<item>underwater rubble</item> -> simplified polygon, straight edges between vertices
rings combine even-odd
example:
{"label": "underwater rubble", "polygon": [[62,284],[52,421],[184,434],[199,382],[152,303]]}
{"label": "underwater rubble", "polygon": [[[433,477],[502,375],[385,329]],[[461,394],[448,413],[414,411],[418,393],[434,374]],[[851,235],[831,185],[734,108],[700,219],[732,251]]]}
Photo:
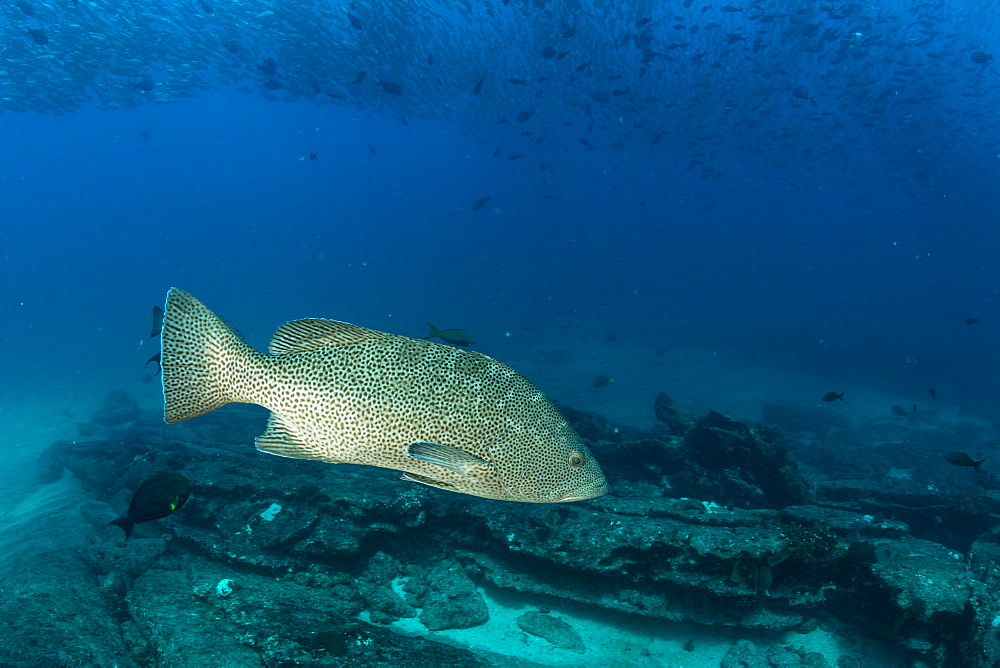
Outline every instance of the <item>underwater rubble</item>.
{"label": "underwater rubble", "polygon": [[[270,457],[250,445],[267,421],[265,410],[233,406],[179,425],[165,425],[157,415],[135,411],[129,395],[117,394],[80,430],[83,440],[55,442],[38,461],[37,481],[50,484],[73,475],[89,496],[76,517],[82,536],[76,549],[35,547],[6,572],[0,612],[8,633],[0,651],[0,665],[381,665],[490,666],[543,665],[448,641],[433,631],[476,628],[490,617],[483,590],[529,595],[548,604],[518,616],[517,628],[585,661],[588,640],[557,614],[564,604],[632,617],[768,633],[844,625],[895,646],[915,665],[1000,665],[1000,566],[1000,496],[985,489],[963,517],[955,500],[942,493],[809,478],[798,464],[793,444],[776,429],[713,413],[700,417],[680,414],[661,395],[656,401],[664,428],[644,434],[614,428],[598,416],[566,410],[606,469],[612,493],[588,502],[557,505],[495,502],[401,482],[393,471]],[[126,544],[118,528],[108,527],[143,480],[160,471],[179,472],[194,482],[189,503],[165,520],[141,524]],[[736,642],[721,665],[834,665],[823,657]],[[924,517],[945,508],[970,521],[957,533],[912,531],[910,527],[941,524]],[[402,631],[402,621],[427,629],[421,633]]]}

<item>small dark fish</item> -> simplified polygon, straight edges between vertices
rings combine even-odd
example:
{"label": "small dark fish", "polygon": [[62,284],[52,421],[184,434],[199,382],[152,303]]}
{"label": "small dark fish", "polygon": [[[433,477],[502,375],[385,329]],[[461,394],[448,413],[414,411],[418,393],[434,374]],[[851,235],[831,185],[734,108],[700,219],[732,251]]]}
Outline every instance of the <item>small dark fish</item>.
{"label": "small dark fish", "polygon": [[277,62],[274,58],[269,57],[264,59],[262,63],[256,66],[265,76],[272,76],[276,75]]}
{"label": "small dark fish", "polygon": [[29,28],[27,34],[36,44],[40,45],[44,45],[48,43],[49,39],[47,35],[44,30],[38,29],[33,29]]}
{"label": "small dark fish", "polygon": [[553,47],[549,46],[543,49],[540,54],[543,58],[550,59],[557,57],[557,51]]}
{"label": "small dark fish", "polygon": [[917,404],[914,404],[913,407],[913,412],[914,414],[917,413]]}
{"label": "small dark fish", "polygon": [[370,143],[366,144],[371,154],[374,155],[376,154],[376,148]]}
{"label": "small dark fish", "polygon": [[367,76],[367,71],[359,71],[351,82],[353,84],[358,84],[364,81]]}
{"label": "small dark fish", "polygon": [[647,17],[639,18],[636,22],[636,28],[640,28],[646,25],[651,22],[651,18]]}
{"label": "small dark fish", "polygon": [[481,91],[484,83],[484,77],[481,76],[475,86],[473,92],[474,95],[478,95]]}
{"label": "small dark fish", "polygon": [[151,332],[150,336],[153,337],[160,335],[164,317],[164,311],[161,307],[154,305],[152,313],[153,317]]}
{"label": "small dark fish", "polygon": [[142,78],[141,80],[132,84],[134,89],[144,92],[149,92],[153,90],[156,85],[155,81],[148,75]]}
{"label": "small dark fish", "polygon": [[891,406],[891,411],[893,415],[900,417],[906,416],[907,414],[906,410],[902,406],[896,405]]}
{"label": "small dark fish", "polygon": [[278,90],[284,87],[276,78],[270,78],[264,82],[264,87],[269,90]]}
{"label": "small dark fish", "polygon": [[142,130],[139,134],[140,137],[145,140],[150,140],[152,137],[152,133],[148,130]]}
{"label": "small dark fish", "polygon": [[164,472],[154,475],[141,484],[134,494],[126,514],[110,522],[108,526],[114,525],[124,529],[127,541],[136,523],[164,518],[183,506],[191,492],[191,482],[182,475]]}
{"label": "small dark fish", "polygon": [[473,211],[478,211],[484,207],[487,203],[493,199],[491,196],[478,199],[473,205],[472,208]]}
{"label": "small dark fish", "polygon": [[353,28],[357,30],[362,30],[363,26],[362,22],[354,15],[350,12],[348,12],[347,15],[350,23]]}
{"label": "small dark fish", "polygon": [[236,54],[242,51],[242,45],[238,42],[234,40],[226,40],[221,43],[226,50],[226,51],[232,54]]}
{"label": "small dark fish", "polygon": [[314,161],[318,160],[318,156],[317,152],[310,152],[309,155],[309,160]]}
{"label": "small dark fish", "polygon": [[519,159],[523,157],[523,154],[519,153],[514,153],[516,154],[511,154],[507,156],[507,161],[511,161]]}
{"label": "small dark fish", "polygon": [[23,0],[20,0],[14,4],[21,10],[24,15],[29,16],[34,16],[34,10],[32,6]]}
{"label": "small dark fish", "polygon": [[204,12],[209,13],[214,13],[214,8],[205,0],[198,0],[199,4]]}
{"label": "small dark fish", "polygon": [[595,146],[585,138],[578,138],[577,141],[581,144],[591,149]]}
{"label": "small dark fish", "polygon": [[832,402],[837,400],[844,401],[844,393],[837,393],[831,391],[823,395],[822,399],[826,402]]}
{"label": "small dark fish", "polygon": [[581,72],[585,70],[591,66],[592,62],[593,61],[588,61],[586,62],[581,64],[576,67],[576,72]]}
{"label": "small dark fish", "polygon": [[509,77],[508,82],[515,85],[526,85],[527,81],[523,79],[517,78],[510,78]]}
{"label": "small dark fish", "polygon": [[936,400],[936,389],[932,387],[928,391],[932,398]]}
{"label": "small dark fish", "polygon": [[426,61],[428,66],[433,66],[434,60],[433,54],[428,54]]}
{"label": "small dark fish", "polygon": [[742,8],[727,5],[722,7],[721,6],[721,11],[729,13],[743,12]]}
{"label": "small dark fish", "polygon": [[468,331],[461,329],[453,329],[439,330],[427,321],[429,332],[423,339],[439,338],[447,343],[458,346],[468,347],[474,345],[476,341]]}
{"label": "small dark fish", "polygon": [[979,321],[978,317],[967,317],[964,321],[966,325],[972,325],[978,323]]}
{"label": "small dark fish", "polygon": [[979,51],[977,51],[972,53],[970,57],[973,62],[979,64],[987,64],[993,60],[993,56],[994,55]]}
{"label": "small dark fish", "polygon": [[593,382],[593,386],[597,388],[601,388],[606,387],[612,383],[611,379],[604,375],[597,375]]}
{"label": "small dark fish", "polygon": [[963,452],[955,451],[945,455],[944,459],[954,466],[967,467],[972,467],[978,474],[980,465],[987,460],[985,459],[975,461],[970,456]]}
{"label": "small dark fish", "polygon": [[516,118],[516,122],[523,123],[529,120],[535,113],[534,108],[529,110],[523,110],[519,112]]}
{"label": "small dark fish", "polygon": [[402,86],[398,83],[386,81],[379,81],[378,84],[387,93],[397,96],[401,96],[403,92]]}
{"label": "small dark fish", "polygon": [[152,375],[152,377],[156,377],[162,372],[161,357],[162,352],[158,352],[150,358],[144,365],[144,369],[151,363],[156,363],[156,371]]}

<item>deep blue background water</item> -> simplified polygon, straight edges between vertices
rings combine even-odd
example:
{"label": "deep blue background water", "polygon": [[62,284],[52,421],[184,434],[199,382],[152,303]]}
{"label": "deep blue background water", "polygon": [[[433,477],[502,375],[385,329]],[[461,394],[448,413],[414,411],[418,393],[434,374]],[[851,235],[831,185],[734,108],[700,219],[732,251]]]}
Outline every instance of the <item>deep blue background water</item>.
{"label": "deep blue background water", "polygon": [[[167,105],[112,111],[85,109],[60,117],[25,113],[0,116],[0,273],[0,397],[61,397],[135,379],[157,343],[149,338],[150,310],[172,285],[184,288],[232,321],[260,348],[280,322],[306,316],[329,317],[422,337],[425,322],[473,330],[488,353],[511,341],[573,343],[614,332],[621,340],[646,346],[710,345],[775,364],[924,393],[929,386],[978,409],[992,411],[1000,359],[995,353],[1000,237],[997,200],[986,176],[972,179],[960,153],[940,152],[949,159],[921,182],[900,175],[903,159],[875,155],[846,172],[837,159],[806,172],[792,167],[779,172],[744,156],[718,157],[726,176],[703,180],[670,151],[572,150],[569,146],[556,174],[546,174],[528,160],[508,161],[457,125],[353,111],[328,105],[274,102],[224,89]],[[494,200],[473,212],[472,202],[489,194]],[[982,318],[974,327],[963,324],[967,315]]]}

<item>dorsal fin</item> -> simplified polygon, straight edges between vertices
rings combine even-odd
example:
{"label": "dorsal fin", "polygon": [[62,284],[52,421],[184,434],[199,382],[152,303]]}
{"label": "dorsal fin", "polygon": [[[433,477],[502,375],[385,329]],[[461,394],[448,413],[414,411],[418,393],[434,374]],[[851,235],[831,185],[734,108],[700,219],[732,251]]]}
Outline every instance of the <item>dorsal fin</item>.
{"label": "dorsal fin", "polygon": [[335,346],[358,344],[378,333],[373,330],[342,322],[324,319],[303,319],[285,323],[275,332],[269,345],[269,354],[280,355],[302,352]]}

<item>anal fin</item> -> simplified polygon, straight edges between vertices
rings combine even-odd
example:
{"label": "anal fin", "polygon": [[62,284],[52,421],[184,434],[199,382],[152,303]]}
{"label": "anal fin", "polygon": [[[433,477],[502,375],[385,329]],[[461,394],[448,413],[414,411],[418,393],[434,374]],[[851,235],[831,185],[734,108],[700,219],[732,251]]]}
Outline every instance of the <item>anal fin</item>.
{"label": "anal fin", "polygon": [[456,491],[455,486],[423,476],[419,474],[411,473],[405,473],[401,476],[401,480],[414,482],[449,491]]}
{"label": "anal fin", "polygon": [[279,456],[300,459],[311,459],[329,462],[333,461],[319,452],[316,448],[305,441],[294,426],[278,413],[270,412],[266,431],[255,439],[256,446],[258,450]]}

